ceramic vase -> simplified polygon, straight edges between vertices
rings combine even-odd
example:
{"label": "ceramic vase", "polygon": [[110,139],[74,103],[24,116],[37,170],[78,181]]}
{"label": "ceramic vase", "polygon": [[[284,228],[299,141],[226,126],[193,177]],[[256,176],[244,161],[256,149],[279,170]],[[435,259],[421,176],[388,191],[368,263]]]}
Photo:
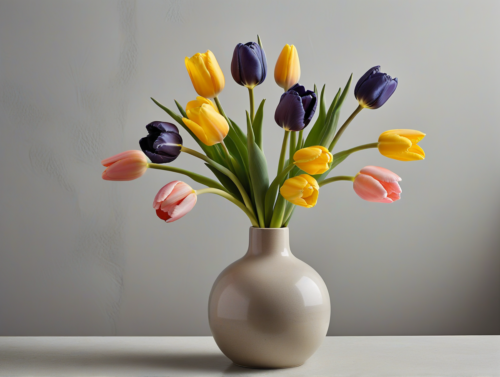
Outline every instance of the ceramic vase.
{"label": "ceramic vase", "polygon": [[254,368],[286,368],[302,365],[319,347],[326,335],[330,319],[330,300],[326,285],[318,273],[311,267],[293,255],[289,246],[289,229],[257,228],[251,227],[248,251],[243,257],[230,265],[218,276],[211,290],[209,301],[209,323],[214,338],[221,351],[237,365]]}

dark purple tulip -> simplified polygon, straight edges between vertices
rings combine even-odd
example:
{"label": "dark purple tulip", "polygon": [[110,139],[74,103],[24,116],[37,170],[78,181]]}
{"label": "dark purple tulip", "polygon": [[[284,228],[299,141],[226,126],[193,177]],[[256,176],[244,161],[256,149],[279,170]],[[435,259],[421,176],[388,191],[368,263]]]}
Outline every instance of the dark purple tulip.
{"label": "dark purple tulip", "polygon": [[396,90],[398,83],[397,77],[393,79],[387,74],[380,72],[380,66],[375,66],[366,72],[359,80],[356,85],[354,92],[355,98],[357,99],[361,106],[365,108],[376,109],[382,106]]}
{"label": "dark purple tulip", "polygon": [[139,140],[140,147],[143,151],[150,159],[154,163],[166,163],[174,161],[177,158],[181,151],[182,139],[176,126],[170,123],[157,121],[154,121],[146,126],[149,135]]}
{"label": "dark purple tulip", "polygon": [[254,42],[249,42],[244,44],[239,43],[235,48],[231,64],[231,72],[234,80],[240,85],[252,88],[264,82],[267,74],[267,64],[265,52],[260,46],[260,45]]}
{"label": "dark purple tulip", "polygon": [[315,112],[317,104],[317,99],[316,95],[313,91],[307,90],[302,86],[298,84],[296,84],[282,95],[275,113],[275,120],[278,125],[288,131],[300,131],[306,127],[310,122]]}

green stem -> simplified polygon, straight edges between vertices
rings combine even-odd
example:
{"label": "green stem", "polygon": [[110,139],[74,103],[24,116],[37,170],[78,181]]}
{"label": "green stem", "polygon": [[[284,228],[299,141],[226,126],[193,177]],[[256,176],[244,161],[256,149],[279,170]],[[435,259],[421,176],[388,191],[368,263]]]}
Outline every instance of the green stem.
{"label": "green stem", "polygon": [[355,177],[351,176],[336,176],[326,179],[319,183],[320,188],[321,187],[327,184],[337,181],[354,181]]}
{"label": "green stem", "polygon": [[283,221],[284,214],[286,206],[286,201],[283,197],[283,196],[279,195],[275,209],[273,215],[270,225],[270,228],[281,228]]}
{"label": "green stem", "polygon": [[296,148],[297,138],[297,132],[291,131],[290,139],[289,156],[289,161],[293,161],[293,156],[295,152]]}
{"label": "green stem", "polygon": [[344,123],[338,131],[331,143],[328,150],[332,151],[340,137],[351,122],[356,116],[363,108],[360,104],[358,106],[350,116]]}
{"label": "green stem", "polygon": [[228,167],[232,168],[234,171],[234,166],[232,163],[231,155],[230,154],[223,140],[220,144],[221,144],[223,151],[224,149],[225,157],[226,161],[228,165]]}
{"label": "green stem", "polygon": [[181,151],[192,155],[201,159],[221,172],[227,176],[234,182],[243,198],[245,205],[251,212],[254,215],[252,203],[245,190],[243,186],[236,176],[228,169],[223,166],[212,160],[206,156],[196,151],[186,147],[182,146]]}
{"label": "green stem", "polygon": [[288,203],[288,204],[285,211],[284,218],[285,220],[283,224],[284,227],[287,227],[290,221],[296,207],[297,206],[291,203]]}
{"label": "green stem", "polygon": [[241,209],[242,209],[249,218],[251,222],[254,227],[259,227],[259,225],[255,217],[241,202],[225,191],[213,188],[208,188],[204,189],[196,190],[196,194],[199,195],[207,193],[210,193],[218,195],[225,198],[235,204]]}
{"label": "green stem", "polygon": [[285,160],[287,147],[288,139],[290,132],[291,131],[285,130],[284,133],[284,135],[282,147],[279,161],[277,174],[279,175],[283,169],[284,167]]}
{"label": "green stem", "polygon": [[269,187],[266,193],[265,200],[265,221],[266,225],[269,225],[271,221],[273,213],[273,209],[275,204],[276,195],[278,191],[279,186],[288,173],[296,166],[293,164],[288,165],[280,174],[278,174]]}
{"label": "green stem", "polygon": [[250,105],[250,114],[252,125],[254,121],[255,112],[254,101],[254,93],[253,88],[248,88],[249,93]]}
{"label": "green stem", "polygon": [[299,131],[299,135],[298,140],[296,147],[296,151],[301,148],[303,139],[303,134],[304,130],[300,130],[302,131]]}
{"label": "green stem", "polygon": [[225,191],[224,186],[213,180],[200,174],[199,174],[179,168],[172,166],[163,165],[152,163],[148,163],[148,167],[153,169],[169,171],[185,175],[197,182],[213,188],[216,188]]}
{"label": "green stem", "polygon": [[374,143],[372,143],[361,145],[357,147],[352,148],[341,152],[339,153],[345,153],[350,154],[359,151],[372,148],[378,148],[378,142]]}

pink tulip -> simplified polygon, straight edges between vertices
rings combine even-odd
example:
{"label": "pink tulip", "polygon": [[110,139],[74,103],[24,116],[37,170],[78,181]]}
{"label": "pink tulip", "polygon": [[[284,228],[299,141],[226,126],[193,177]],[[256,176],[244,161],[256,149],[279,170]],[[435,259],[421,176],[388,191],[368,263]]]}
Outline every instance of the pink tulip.
{"label": "pink tulip", "polygon": [[372,202],[391,203],[400,199],[400,194],[402,191],[398,183],[401,179],[399,176],[387,169],[375,166],[366,166],[355,176],[353,187],[355,192],[363,199]]}
{"label": "pink tulip", "polygon": [[148,167],[148,161],[146,156],[142,151],[134,150],[130,150],[118,154],[103,160],[101,162],[103,166],[108,168],[102,173],[102,177],[104,180],[117,181],[127,181],[134,180],[142,176],[146,171]]}
{"label": "pink tulip", "polygon": [[154,200],[153,205],[159,218],[169,223],[178,220],[189,212],[195,205],[197,201],[197,196],[195,191],[190,186],[183,182],[179,181],[173,181],[161,188]]}

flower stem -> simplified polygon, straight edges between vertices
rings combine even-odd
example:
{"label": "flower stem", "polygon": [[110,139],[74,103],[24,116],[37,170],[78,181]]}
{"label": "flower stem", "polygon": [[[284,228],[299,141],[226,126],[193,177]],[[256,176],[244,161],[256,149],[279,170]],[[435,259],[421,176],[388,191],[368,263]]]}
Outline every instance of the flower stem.
{"label": "flower stem", "polygon": [[219,111],[221,115],[225,118],[228,123],[229,127],[232,128],[232,125],[229,119],[225,113],[219,100],[217,96],[213,98]]}
{"label": "flower stem", "polygon": [[327,184],[337,181],[354,181],[355,177],[351,176],[336,176],[326,179],[319,183],[320,188],[321,187]]}
{"label": "flower stem", "polygon": [[293,131],[291,131],[290,139],[289,156],[289,161],[291,161],[293,160],[293,156],[295,152],[296,148],[297,138],[297,132]]}
{"label": "flower stem", "polygon": [[270,227],[271,228],[281,228],[283,221],[284,214],[286,206],[286,201],[281,194],[279,194],[275,209],[271,220]]}
{"label": "flower stem", "polygon": [[253,206],[251,201],[243,186],[237,177],[228,169],[214,161],[209,158],[201,153],[186,147],[182,145],[181,151],[192,155],[201,159],[221,172],[227,176],[234,182],[238,189],[244,201],[245,205],[253,215],[255,215],[253,211]]}
{"label": "flower stem", "polygon": [[169,166],[152,163],[148,163],[148,167],[153,169],[169,171],[185,175],[197,182],[213,188],[217,188],[221,190],[225,191],[224,186],[213,180],[209,178],[199,174],[186,170],[172,166]]}
{"label": "flower stem", "polygon": [[360,104],[358,106],[350,116],[344,123],[338,131],[331,143],[328,150],[332,151],[336,144],[338,140],[351,122],[356,116],[363,108]]}
{"label": "flower stem", "polygon": [[254,120],[255,114],[254,95],[254,88],[248,88],[249,93],[250,107],[250,114],[252,125]]}
{"label": "flower stem", "polygon": [[302,131],[299,131],[299,135],[295,150],[296,151],[301,148],[303,139],[303,134],[304,130],[300,130]]}
{"label": "flower stem", "polygon": [[279,175],[280,174],[284,167],[286,154],[288,139],[290,132],[291,131],[285,130],[284,133],[284,135],[282,147],[279,161],[277,174]]}
{"label": "flower stem", "polygon": [[226,163],[228,164],[228,167],[232,168],[234,171],[234,167],[232,163],[231,156],[223,140],[220,144],[221,144],[222,148],[224,151],[226,159]]}
{"label": "flower stem", "polygon": [[254,227],[259,227],[259,225],[255,217],[241,202],[225,191],[213,188],[208,188],[204,189],[196,190],[196,194],[199,195],[207,193],[210,193],[218,195],[225,198],[235,204],[241,209],[242,209],[249,218],[251,222]]}
{"label": "flower stem", "polygon": [[352,148],[341,152],[339,153],[345,153],[349,154],[362,150],[373,148],[378,148],[378,142],[374,143],[373,143],[361,145],[357,147]]}

